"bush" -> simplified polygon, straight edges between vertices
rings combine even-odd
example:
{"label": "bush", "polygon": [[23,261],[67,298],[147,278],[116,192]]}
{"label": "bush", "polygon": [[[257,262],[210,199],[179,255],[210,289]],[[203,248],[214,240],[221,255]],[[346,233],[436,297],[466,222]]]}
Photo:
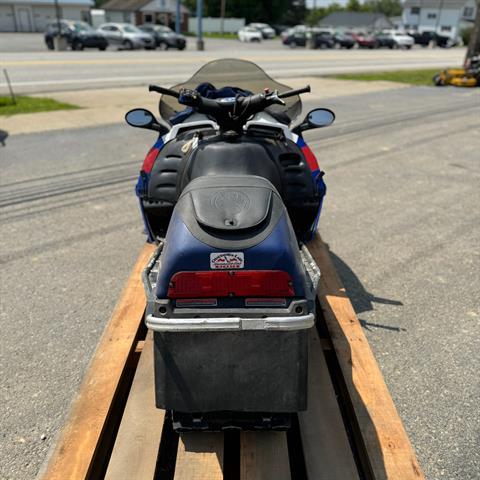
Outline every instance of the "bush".
{"label": "bush", "polygon": [[473,29],[473,27],[468,27],[461,30],[460,35],[463,41],[463,44],[468,46],[470,39]]}

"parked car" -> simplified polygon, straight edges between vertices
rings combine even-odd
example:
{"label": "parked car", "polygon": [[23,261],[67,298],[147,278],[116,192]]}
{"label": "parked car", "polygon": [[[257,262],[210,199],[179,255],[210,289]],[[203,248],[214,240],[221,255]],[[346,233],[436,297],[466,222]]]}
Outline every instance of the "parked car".
{"label": "parked car", "polygon": [[98,30],[106,36],[110,45],[115,45],[124,49],[129,49],[129,50],[142,48],[149,49],[155,49],[156,47],[155,40],[153,36],[147,33],[143,32],[138,28],[128,23],[106,23],[99,26]]}
{"label": "parked car", "polygon": [[414,41],[411,36],[401,32],[393,31],[384,31],[376,35],[376,47],[387,47],[391,49],[398,48],[404,48],[409,49],[413,47]]}
{"label": "parked car", "polygon": [[294,27],[285,31],[281,35],[282,43],[291,47],[294,48],[298,46],[306,46],[306,37],[307,27],[304,25],[298,25]]}
{"label": "parked car", "polygon": [[274,38],[276,34],[274,29],[267,24],[263,23],[250,23],[248,26],[256,29],[260,31],[262,35],[263,39],[270,39]]}
{"label": "parked car", "polygon": [[432,42],[438,46],[445,48],[449,48],[454,46],[458,43],[455,40],[447,36],[440,35],[435,32],[430,31],[426,31],[421,33],[415,32],[407,34],[414,39],[414,43],[426,47]]}
{"label": "parked car", "polygon": [[317,29],[311,29],[306,31],[306,38],[313,42],[313,48],[317,49],[334,48],[334,38],[331,32]]}
{"label": "parked car", "polygon": [[334,48],[343,48],[350,49],[356,46],[356,40],[351,35],[337,32],[333,36],[334,44]]}
{"label": "parked car", "polygon": [[151,35],[155,38],[156,46],[163,50],[166,50],[170,48],[175,48],[179,50],[184,50],[186,46],[186,38],[182,35],[175,32],[170,28],[166,26],[162,25],[149,24],[145,24],[138,27],[142,31]]}
{"label": "parked car", "polygon": [[276,35],[281,35],[281,33],[289,29],[290,27],[286,25],[282,24],[271,24],[271,26],[274,30]]}
{"label": "parked car", "polygon": [[238,37],[240,41],[245,42],[258,42],[262,41],[262,33],[258,30],[256,28],[250,27],[244,27],[238,31]]}
{"label": "parked car", "polygon": [[[62,36],[66,38],[67,42],[73,50],[82,50],[85,48],[97,48],[100,50],[105,50],[108,45],[108,40],[102,33],[95,30],[88,24],[80,21],[60,20],[60,32]],[[52,50],[54,49],[54,39],[58,34],[58,22],[52,22],[47,25],[44,35],[45,42],[48,48]]]}
{"label": "parked car", "polygon": [[376,47],[376,40],[374,36],[368,33],[358,32],[349,32],[349,34],[353,37],[356,42],[357,45],[362,48],[368,48],[372,49]]}

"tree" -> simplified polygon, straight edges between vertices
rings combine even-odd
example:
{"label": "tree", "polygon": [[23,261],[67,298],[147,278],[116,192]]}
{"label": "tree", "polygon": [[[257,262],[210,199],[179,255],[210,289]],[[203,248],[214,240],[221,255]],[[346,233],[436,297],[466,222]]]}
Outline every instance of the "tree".
{"label": "tree", "polygon": [[346,6],[346,10],[349,11],[359,12],[362,11],[362,6],[359,1],[360,0],[348,0],[348,2]]}
{"label": "tree", "polygon": [[394,16],[398,16],[402,14],[402,5],[400,0],[366,0],[363,5],[363,11],[377,12],[382,13],[388,17]]}
{"label": "tree", "polygon": [[[247,23],[256,21],[259,22],[274,23],[280,21],[290,10],[294,3],[300,3],[289,0],[226,0],[225,16],[230,17],[245,18]],[[221,0],[204,0],[204,16],[220,17],[221,4]],[[196,0],[184,0],[183,4],[193,12],[196,12]]]}

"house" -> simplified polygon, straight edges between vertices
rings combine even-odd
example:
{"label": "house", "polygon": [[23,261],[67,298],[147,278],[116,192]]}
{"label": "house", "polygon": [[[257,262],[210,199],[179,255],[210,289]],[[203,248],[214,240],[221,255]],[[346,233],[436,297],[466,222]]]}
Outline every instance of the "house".
{"label": "house", "polygon": [[[174,27],[176,15],[176,0],[108,0],[100,7],[105,10],[105,18],[107,22],[127,22],[139,25],[145,23],[156,23]],[[190,13],[189,9],[181,5],[180,11],[181,17],[181,31],[188,31],[188,21]]]}
{"label": "house", "polygon": [[389,19],[393,25],[393,27],[396,31],[397,30],[403,31],[404,29],[403,25],[402,16],[395,16],[393,17],[389,17]]}
{"label": "house", "polygon": [[[0,0],[0,32],[37,32],[44,31],[47,24],[56,20],[55,0]],[[94,0],[58,0],[60,17],[72,20],[89,20],[89,10],[94,4]]]}
{"label": "house", "polygon": [[405,0],[402,17],[405,29],[411,31],[422,33],[426,31],[433,31],[444,36],[448,36],[454,39],[459,36],[462,29],[475,19],[477,5],[475,0]]}
{"label": "house", "polygon": [[393,24],[383,13],[367,12],[338,11],[328,15],[321,20],[318,25],[322,27],[334,29],[338,31],[360,31],[365,32],[376,31],[380,31],[384,29],[393,29]]}

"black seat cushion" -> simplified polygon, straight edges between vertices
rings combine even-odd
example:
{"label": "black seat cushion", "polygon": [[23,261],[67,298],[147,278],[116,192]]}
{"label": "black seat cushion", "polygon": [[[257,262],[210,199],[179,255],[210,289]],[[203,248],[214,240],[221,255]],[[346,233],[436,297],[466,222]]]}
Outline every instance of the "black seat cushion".
{"label": "black seat cushion", "polygon": [[232,246],[242,246],[247,248],[266,238],[273,229],[282,215],[285,211],[282,200],[274,186],[267,180],[261,177],[246,175],[240,176],[212,176],[200,177],[189,183],[182,193],[176,208],[190,232],[198,239],[208,244],[220,247],[225,245],[225,241]]}
{"label": "black seat cushion", "polygon": [[267,216],[270,208],[272,191],[270,186],[247,186],[243,185],[233,186],[218,184],[218,178],[204,177],[203,187],[198,186],[187,194],[191,195],[196,220],[203,226],[220,230],[239,230],[251,228],[257,226],[263,222]]}

